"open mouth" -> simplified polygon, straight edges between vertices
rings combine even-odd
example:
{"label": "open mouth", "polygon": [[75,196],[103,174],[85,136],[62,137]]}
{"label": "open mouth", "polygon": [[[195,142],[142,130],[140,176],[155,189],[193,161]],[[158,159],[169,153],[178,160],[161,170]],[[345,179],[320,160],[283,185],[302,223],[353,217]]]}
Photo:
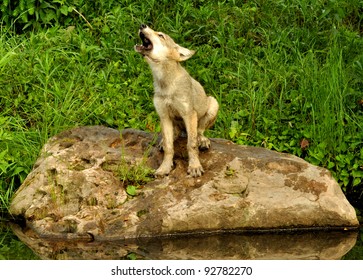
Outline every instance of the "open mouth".
{"label": "open mouth", "polygon": [[142,41],[142,45],[138,45],[137,48],[137,50],[142,51],[148,51],[152,50],[153,46],[151,42],[142,31],[141,33],[140,31],[139,35]]}

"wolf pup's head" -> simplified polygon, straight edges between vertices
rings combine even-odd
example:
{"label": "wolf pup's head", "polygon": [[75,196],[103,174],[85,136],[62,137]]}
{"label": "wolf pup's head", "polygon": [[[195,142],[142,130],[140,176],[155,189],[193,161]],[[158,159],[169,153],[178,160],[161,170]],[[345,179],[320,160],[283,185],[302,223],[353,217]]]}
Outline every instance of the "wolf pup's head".
{"label": "wolf pup's head", "polygon": [[188,59],[196,52],[183,47],[182,47],[175,43],[171,37],[161,32],[157,32],[153,30],[146,25],[142,24],[139,30],[139,35],[142,41],[142,45],[135,45],[134,49],[145,57],[148,62],[153,63],[164,62],[162,61],[172,60],[180,62]]}

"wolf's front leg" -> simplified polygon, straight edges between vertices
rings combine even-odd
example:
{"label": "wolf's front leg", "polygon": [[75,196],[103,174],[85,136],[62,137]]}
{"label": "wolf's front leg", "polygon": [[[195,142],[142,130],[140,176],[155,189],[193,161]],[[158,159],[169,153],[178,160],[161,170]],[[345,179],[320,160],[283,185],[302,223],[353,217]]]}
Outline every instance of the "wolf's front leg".
{"label": "wolf's front leg", "polygon": [[164,152],[164,156],[163,161],[159,168],[154,173],[155,177],[162,177],[169,174],[171,171],[173,167],[173,163],[174,149],[173,144],[174,140],[173,131],[173,125],[172,120],[168,117],[161,117],[162,142],[162,148]]}
{"label": "wolf's front leg", "polygon": [[185,123],[186,131],[187,129],[187,143],[188,155],[189,159],[188,174],[192,176],[193,177],[197,177],[201,176],[204,172],[204,171],[199,159],[198,148],[198,142],[197,131],[198,121],[197,112],[194,111],[193,113],[189,114],[185,117],[183,118]]}

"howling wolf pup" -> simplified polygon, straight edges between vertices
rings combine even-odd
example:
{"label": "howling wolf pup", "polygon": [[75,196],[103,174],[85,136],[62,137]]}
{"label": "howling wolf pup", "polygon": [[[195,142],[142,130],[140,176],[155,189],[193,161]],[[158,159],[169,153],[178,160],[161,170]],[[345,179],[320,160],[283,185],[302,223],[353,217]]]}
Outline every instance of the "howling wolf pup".
{"label": "howling wolf pup", "polygon": [[145,25],[140,25],[139,34],[143,44],[134,47],[137,52],[143,55],[152,70],[154,87],[155,91],[153,101],[161,123],[162,137],[161,146],[164,152],[164,157],[162,163],[155,173],[155,177],[161,177],[169,174],[173,167],[174,145],[174,140],[179,136],[182,131],[186,130],[187,136],[187,146],[189,161],[188,174],[193,177],[201,176],[204,171],[199,159],[198,152],[198,147],[202,149],[209,149],[210,145],[210,140],[203,135],[205,130],[213,125],[215,121],[219,107],[215,98],[206,95],[203,88],[200,83],[193,79],[181,65],[180,62],[189,59],[195,52],[180,46],[174,42],[172,38],[163,33],[155,31]]}

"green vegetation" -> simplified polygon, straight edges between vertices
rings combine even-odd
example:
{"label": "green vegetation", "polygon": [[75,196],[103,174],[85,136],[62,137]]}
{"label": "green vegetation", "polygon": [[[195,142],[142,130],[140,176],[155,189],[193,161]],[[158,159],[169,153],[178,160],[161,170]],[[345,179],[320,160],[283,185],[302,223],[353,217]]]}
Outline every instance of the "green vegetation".
{"label": "green vegetation", "polygon": [[124,185],[127,193],[129,196],[133,197],[137,195],[137,190],[141,188],[145,184],[149,182],[153,179],[153,170],[147,166],[146,161],[146,157],[141,163],[131,164],[121,159],[121,163],[118,167],[116,171],[116,175],[121,181]]}
{"label": "green vegetation", "polygon": [[148,66],[132,48],[140,41],[137,35],[139,24],[145,23],[172,36],[179,44],[198,51],[185,65],[190,73],[203,84],[208,94],[215,95],[221,106],[217,121],[209,136],[228,138],[240,144],[260,146],[297,155],[312,163],[330,169],[355,207],[362,209],[363,177],[363,42],[362,34],[363,0],[304,0],[206,1],[152,0],[148,1],[122,0],[88,1],[82,0],[7,0],[0,2],[0,191],[1,211],[6,211],[11,196],[30,171],[43,144],[56,133],[76,126],[100,124],[120,129],[131,127],[152,131],[159,131],[158,119],[152,104],[152,80]]}
{"label": "green vegetation", "polygon": [[40,258],[36,254],[14,235],[12,231],[9,226],[4,223],[0,220],[0,261],[3,260],[37,260]]}
{"label": "green vegetation", "polygon": [[355,245],[342,259],[347,260],[362,260],[363,258],[363,233],[361,230],[360,232]]}

